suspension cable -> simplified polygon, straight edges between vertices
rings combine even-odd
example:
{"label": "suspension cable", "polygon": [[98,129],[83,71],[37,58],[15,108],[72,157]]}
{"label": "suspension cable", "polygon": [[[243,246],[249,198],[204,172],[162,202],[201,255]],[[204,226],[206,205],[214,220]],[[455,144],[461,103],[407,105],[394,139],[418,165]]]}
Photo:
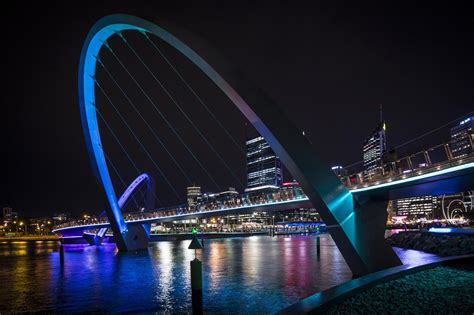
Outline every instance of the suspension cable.
{"label": "suspension cable", "polygon": [[[124,153],[135,169],[138,175],[142,173],[128,153],[125,149],[121,142],[113,130],[107,122],[103,116],[98,108],[94,105],[96,111],[99,117],[104,124],[107,128]],[[159,203],[157,204],[164,205],[156,195],[154,191],[151,191],[151,192],[155,198],[155,200]],[[112,163],[104,150],[103,152],[107,159]],[[126,183],[124,188],[128,187]],[[119,176],[120,178],[120,176],[118,172],[116,172]],[[113,165],[111,167],[115,168]],[[123,180],[122,178],[122,182],[124,182]]]}
{"label": "suspension cable", "polygon": [[156,76],[146,64],[136,51],[128,42],[119,31],[119,36],[129,48],[137,58],[163,90],[173,103],[194,129],[200,136],[211,150],[218,158],[221,162],[227,169],[237,182],[243,187],[245,186],[242,183],[219,153],[213,146],[206,137],[192,120],[189,116],[182,108],[177,101],[163,84]]}
{"label": "suspension cable", "polygon": [[453,120],[441,126],[423,134],[413,139],[401,144],[401,145],[395,147],[394,149],[397,149],[401,147],[409,144],[424,137],[441,129],[446,127],[447,126],[452,124],[453,123],[466,116],[474,113],[474,111],[471,111],[471,112]]}
{"label": "suspension cable", "polygon": [[165,122],[178,139],[183,145],[197,163],[210,179],[217,188],[220,189],[219,186],[213,177],[199,160],[192,151],[182,138],[172,126],[170,122],[166,118],[164,115],[158,108],[154,102],[148,94],[147,94],[134,77],[128,70],[127,68],[113,51],[105,40],[103,43],[117,60],[130,77],[150,103],[154,108],[155,110]]}
{"label": "suspension cable", "polygon": [[99,116],[99,117],[101,120],[105,125],[114,138],[121,148],[139,175],[141,173],[140,169],[137,167],[133,160],[125,149],[121,142],[118,138],[115,133],[105,119],[97,107],[95,107],[96,111]]}
{"label": "suspension cable", "polygon": [[[127,185],[125,181],[124,181],[122,177],[119,173],[114,164],[105,152],[104,153],[104,154],[109,164],[111,165],[114,172],[119,179],[123,186],[125,191],[127,189]],[[135,197],[136,196],[132,196],[132,198],[137,208],[139,208],[138,202],[137,201]],[[142,196],[143,198],[143,193]]]}
{"label": "suspension cable", "polygon": [[169,156],[174,163],[178,168],[189,184],[193,183],[181,166],[170,152],[156,133],[137,108],[134,102],[130,98],[120,85],[115,79],[110,72],[103,62],[98,58],[97,59],[98,63],[100,64],[107,74],[108,76],[114,83],[124,96],[135,111],[143,121],[148,128],[151,132],[154,137]]}
{"label": "suspension cable", "polygon": [[112,101],[95,77],[94,76],[94,81],[99,89],[106,98],[107,100],[114,109],[121,119],[122,121],[127,127],[135,139],[151,161],[154,165],[160,174],[179,200],[180,200],[181,203],[181,199],[179,195],[174,187],[170,182],[166,176],[159,167],[154,160],[149,152],[136,135],[135,133],[123,117],[120,112],[117,108]]}
{"label": "suspension cable", "polygon": [[209,107],[204,101],[191,86],[184,78],[165,54],[158,47],[149,37],[145,31],[140,31],[144,36],[151,44],[160,55],[181,80],[184,84],[196,98],[200,104],[204,107],[207,112],[214,120],[230,139],[238,150],[245,155],[245,152],[225,126],[220,122],[215,115],[210,109]]}

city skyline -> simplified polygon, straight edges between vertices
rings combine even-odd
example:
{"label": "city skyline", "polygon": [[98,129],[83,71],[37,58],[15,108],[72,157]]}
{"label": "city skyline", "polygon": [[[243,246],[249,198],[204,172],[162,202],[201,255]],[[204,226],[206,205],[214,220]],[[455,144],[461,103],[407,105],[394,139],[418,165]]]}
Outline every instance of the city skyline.
{"label": "city skyline", "polygon": [[[282,12],[284,5],[278,5],[265,11],[265,6],[239,10],[229,17],[235,22],[243,12],[252,11],[247,22],[224,26],[222,30],[208,31],[216,24],[222,23],[215,9],[203,13],[214,20],[199,26],[194,32],[214,44],[253,77],[272,97],[277,98],[293,120],[301,118],[301,127],[313,143],[322,143],[321,158],[332,164],[346,165],[360,160],[360,147],[363,139],[373,128],[378,116],[378,105],[382,103],[390,132],[388,148],[410,139],[408,134],[418,135],[446,122],[447,117],[454,119],[472,109],[472,96],[468,87],[455,85],[456,77],[440,76],[455,70],[461,77],[469,72],[460,66],[472,48],[468,43],[458,42],[444,34],[452,35],[457,27],[472,27],[472,22],[462,19],[454,20],[454,12],[446,12],[449,21],[456,24],[448,26],[446,33],[435,35],[440,22],[418,12],[424,23],[434,28],[428,31],[413,18],[397,32],[389,28],[396,19],[396,11],[383,22],[376,19],[370,22],[354,19],[336,26],[341,33],[332,41],[317,32],[314,39],[303,41],[310,56],[301,60],[291,59],[293,64],[282,64],[277,76],[271,66],[292,55],[284,44],[280,49],[267,50],[275,44],[276,38],[271,36],[260,44],[253,35],[246,39],[238,35],[250,27],[260,36],[269,30],[271,20],[285,17],[286,27],[295,32],[302,26],[307,26],[306,34],[320,27],[333,25],[332,18],[349,16],[355,9],[345,8],[338,13],[321,9],[311,12],[325,19],[317,24],[300,10],[288,16]],[[100,187],[91,173],[78,116],[75,74],[82,40],[95,17],[83,18],[82,11],[66,13],[60,6],[52,11],[65,13],[60,18],[77,20],[75,42],[51,41],[55,36],[67,36],[56,31],[47,30],[55,22],[52,12],[37,23],[41,36],[49,39],[49,45],[40,49],[40,63],[30,55],[26,44],[15,38],[9,38],[19,55],[6,55],[13,61],[8,70],[16,70],[12,78],[19,78],[28,72],[27,80],[10,80],[11,89],[4,94],[8,120],[4,128],[5,142],[9,152],[4,163],[6,178],[2,183],[1,206],[10,206],[15,210],[32,215],[67,211],[79,213],[86,209],[101,209],[105,207],[105,201]],[[340,87],[347,90],[359,88],[358,93],[350,93],[345,97],[338,95],[332,104],[327,101],[334,97],[334,88],[323,93],[325,84],[334,85],[338,78],[331,78],[329,69],[340,61],[366,61],[369,82],[375,83],[376,68],[382,64],[375,60],[369,61],[363,52],[370,52],[370,41],[380,41],[378,35],[369,31],[375,25],[382,26],[385,36],[395,42],[380,46],[387,49],[396,44],[403,52],[395,64],[399,64],[407,76],[402,76],[393,68],[387,72],[397,78],[380,78],[379,87],[361,86],[363,72],[361,68],[336,67],[331,75],[352,74],[360,78],[341,81]],[[431,57],[416,66],[411,62],[417,59],[415,52],[439,46],[453,45],[461,45],[459,51],[433,50]],[[442,90],[438,85],[431,87],[425,80],[433,75],[422,71],[432,62],[442,65],[448,70],[432,70],[438,83],[444,82]],[[320,45],[327,49],[350,48],[347,56],[337,54],[334,58],[323,58],[325,50]],[[192,5],[179,19],[185,27],[193,24],[192,10],[202,10]],[[417,36],[436,39],[432,45],[424,48],[409,41]],[[155,19],[174,17],[177,8],[169,7],[157,13]],[[39,38],[26,27],[17,30],[39,45]],[[28,18],[34,13],[17,8],[11,18]],[[343,40],[345,31],[362,41],[347,45]],[[289,32],[281,35],[290,45],[300,38]],[[292,84],[282,77],[292,77],[301,74],[301,82]],[[430,120],[418,125],[426,110],[430,110]],[[416,96],[409,90],[416,82],[421,85]],[[66,44],[69,49],[54,59],[54,52],[62,49]],[[244,57],[240,53],[249,46],[254,54]],[[256,69],[255,64],[260,64],[263,54],[268,61]],[[39,80],[39,73],[47,79],[49,87]],[[373,8],[368,14],[377,15],[381,9]],[[392,92],[382,96],[379,92],[385,88]],[[349,29],[352,24],[361,26],[358,31]],[[57,74],[48,74],[49,67],[58,70]],[[231,40],[225,38],[223,31],[235,37]],[[145,9],[136,7],[129,10],[138,12]],[[409,27],[413,27],[415,36],[408,33]],[[76,192],[72,197],[65,186]],[[413,105],[419,106],[420,110],[412,112]],[[407,75],[408,69],[418,75]],[[444,92],[443,97],[430,97]],[[456,54],[457,66],[451,55]],[[367,48],[360,44],[368,40]],[[310,72],[320,66],[320,72]],[[15,68],[21,58],[22,66]],[[389,56],[385,50],[380,56]],[[297,70],[307,66],[308,71]],[[17,95],[24,95],[19,101]],[[99,8],[97,15],[103,14]]]}

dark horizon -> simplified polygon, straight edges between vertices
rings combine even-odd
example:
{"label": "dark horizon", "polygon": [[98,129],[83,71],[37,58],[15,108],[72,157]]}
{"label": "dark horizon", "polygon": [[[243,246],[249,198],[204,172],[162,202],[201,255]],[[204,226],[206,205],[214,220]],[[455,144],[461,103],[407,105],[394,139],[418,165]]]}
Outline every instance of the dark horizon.
{"label": "dark horizon", "polygon": [[161,5],[135,1],[131,4],[123,2],[90,3],[88,7],[82,1],[65,4],[59,3],[51,7],[14,7],[2,22],[8,31],[3,41],[10,44],[2,51],[5,71],[2,98],[3,117],[7,117],[3,132],[4,157],[2,174],[6,174],[0,188],[0,207],[10,206],[22,216],[39,217],[61,212],[79,215],[84,211],[98,212],[107,206],[103,191],[92,173],[83,138],[77,98],[77,70],[82,44],[91,26],[102,16],[118,12],[136,15],[159,23],[161,19],[173,22],[211,43],[278,103],[293,121],[306,132],[311,141],[321,153],[321,158],[331,164],[347,165],[361,160],[363,140],[379,122],[379,104],[383,104],[389,149],[472,111],[474,102],[473,62],[474,46],[471,40],[474,29],[473,13],[463,6],[453,7],[379,7],[350,7],[345,5],[308,7],[295,7],[288,4],[230,5],[197,2]]}

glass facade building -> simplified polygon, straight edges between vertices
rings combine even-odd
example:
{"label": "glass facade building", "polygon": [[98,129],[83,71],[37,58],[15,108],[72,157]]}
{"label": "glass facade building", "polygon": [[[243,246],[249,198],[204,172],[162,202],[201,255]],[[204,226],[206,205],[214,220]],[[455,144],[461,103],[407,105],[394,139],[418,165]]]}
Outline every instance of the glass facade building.
{"label": "glass facade building", "polygon": [[416,197],[400,199],[393,202],[394,211],[397,216],[421,217],[428,218],[433,218],[435,212],[438,208],[438,196],[421,196],[420,197]]}
{"label": "glass facade building", "polygon": [[248,139],[246,142],[246,152],[247,174],[247,187],[246,191],[259,189],[262,188],[279,187],[282,183],[282,169],[280,159],[275,154],[269,145],[263,137],[258,136]]}
{"label": "glass facade building", "polygon": [[464,119],[456,126],[450,129],[451,133],[450,147],[453,158],[459,158],[467,155],[472,152],[472,145],[474,141],[474,116],[472,116]]}
{"label": "glass facade building", "polygon": [[200,201],[202,195],[201,192],[201,187],[197,186],[189,186],[191,187],[187,187],[187,201],[188,207],[192,208],[193,207]]}
{"label": "glass facade building", "polygon": [[386,150],[386,145],[385,122],[381,122],[377,127],[365,140],[363,146],[363,161],[365,170],[369,173],[383,164],[383,156]]}

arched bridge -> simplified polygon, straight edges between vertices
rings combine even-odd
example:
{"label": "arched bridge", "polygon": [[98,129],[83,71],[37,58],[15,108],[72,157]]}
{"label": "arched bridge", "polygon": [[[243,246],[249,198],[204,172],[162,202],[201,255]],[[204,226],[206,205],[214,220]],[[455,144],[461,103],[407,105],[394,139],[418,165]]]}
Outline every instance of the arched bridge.
{"label": "arched bridge", "polygon": [[[205,216],[263,209],[270,211],[276,209],[310,204],[317,209],[321,217],[329,227],[330,233],[354,275],[360,275],[401,264],[397,256],[384,240],[384,229],[387,215],[383,209],[383,205],[371,202],[370,198],[358,198],[362,191],[350,190],[319,158],[318,148],[313,146],[299,129],[286,116],[275,102],[227,63],[217,56],[211,48],[174,28],[164,28],[156,24],[136,17],[125,15],[112,15],[99,20],[91,29],[85,41],[81,55],[79,71],[79,101],[83,128],[89,155],[93,169],[105,192],[110,206],[106,210],[108,223],[98,222],[92,226],[96,229],[105,228],[110,224],[118,249],[123,251],[147,248],[149,222],[200,216]],[[154,36],[169,45],[209,78],[212,82],[245,117],[266,141],[292,175],[301,185],[301,189],[305,192],[304,196],[293,196],[291,200],[280,200],[267,198],[261,203],[245,204],[244,199],[237,206],[212,209],[208,208],[193,212],[187,212],[177,209],[170,214],[164,215],[162,211],[150,211],[152,217],[124,217],[109,172],[99,130],[95,92],[96,87],[101,88],[96,79],[96,66],[103,64],[98,57],[102,46],[112,51],[107,42],[109,38],[117,34],[129,45],[123,36],[122,31],[135,31],[147,38]],[[88,225],[60,227],[54,230],[58,232],[87,226]],[[186,43],[181,40],[186,37]],[[180,34],[181,39],[175,35]]]}

